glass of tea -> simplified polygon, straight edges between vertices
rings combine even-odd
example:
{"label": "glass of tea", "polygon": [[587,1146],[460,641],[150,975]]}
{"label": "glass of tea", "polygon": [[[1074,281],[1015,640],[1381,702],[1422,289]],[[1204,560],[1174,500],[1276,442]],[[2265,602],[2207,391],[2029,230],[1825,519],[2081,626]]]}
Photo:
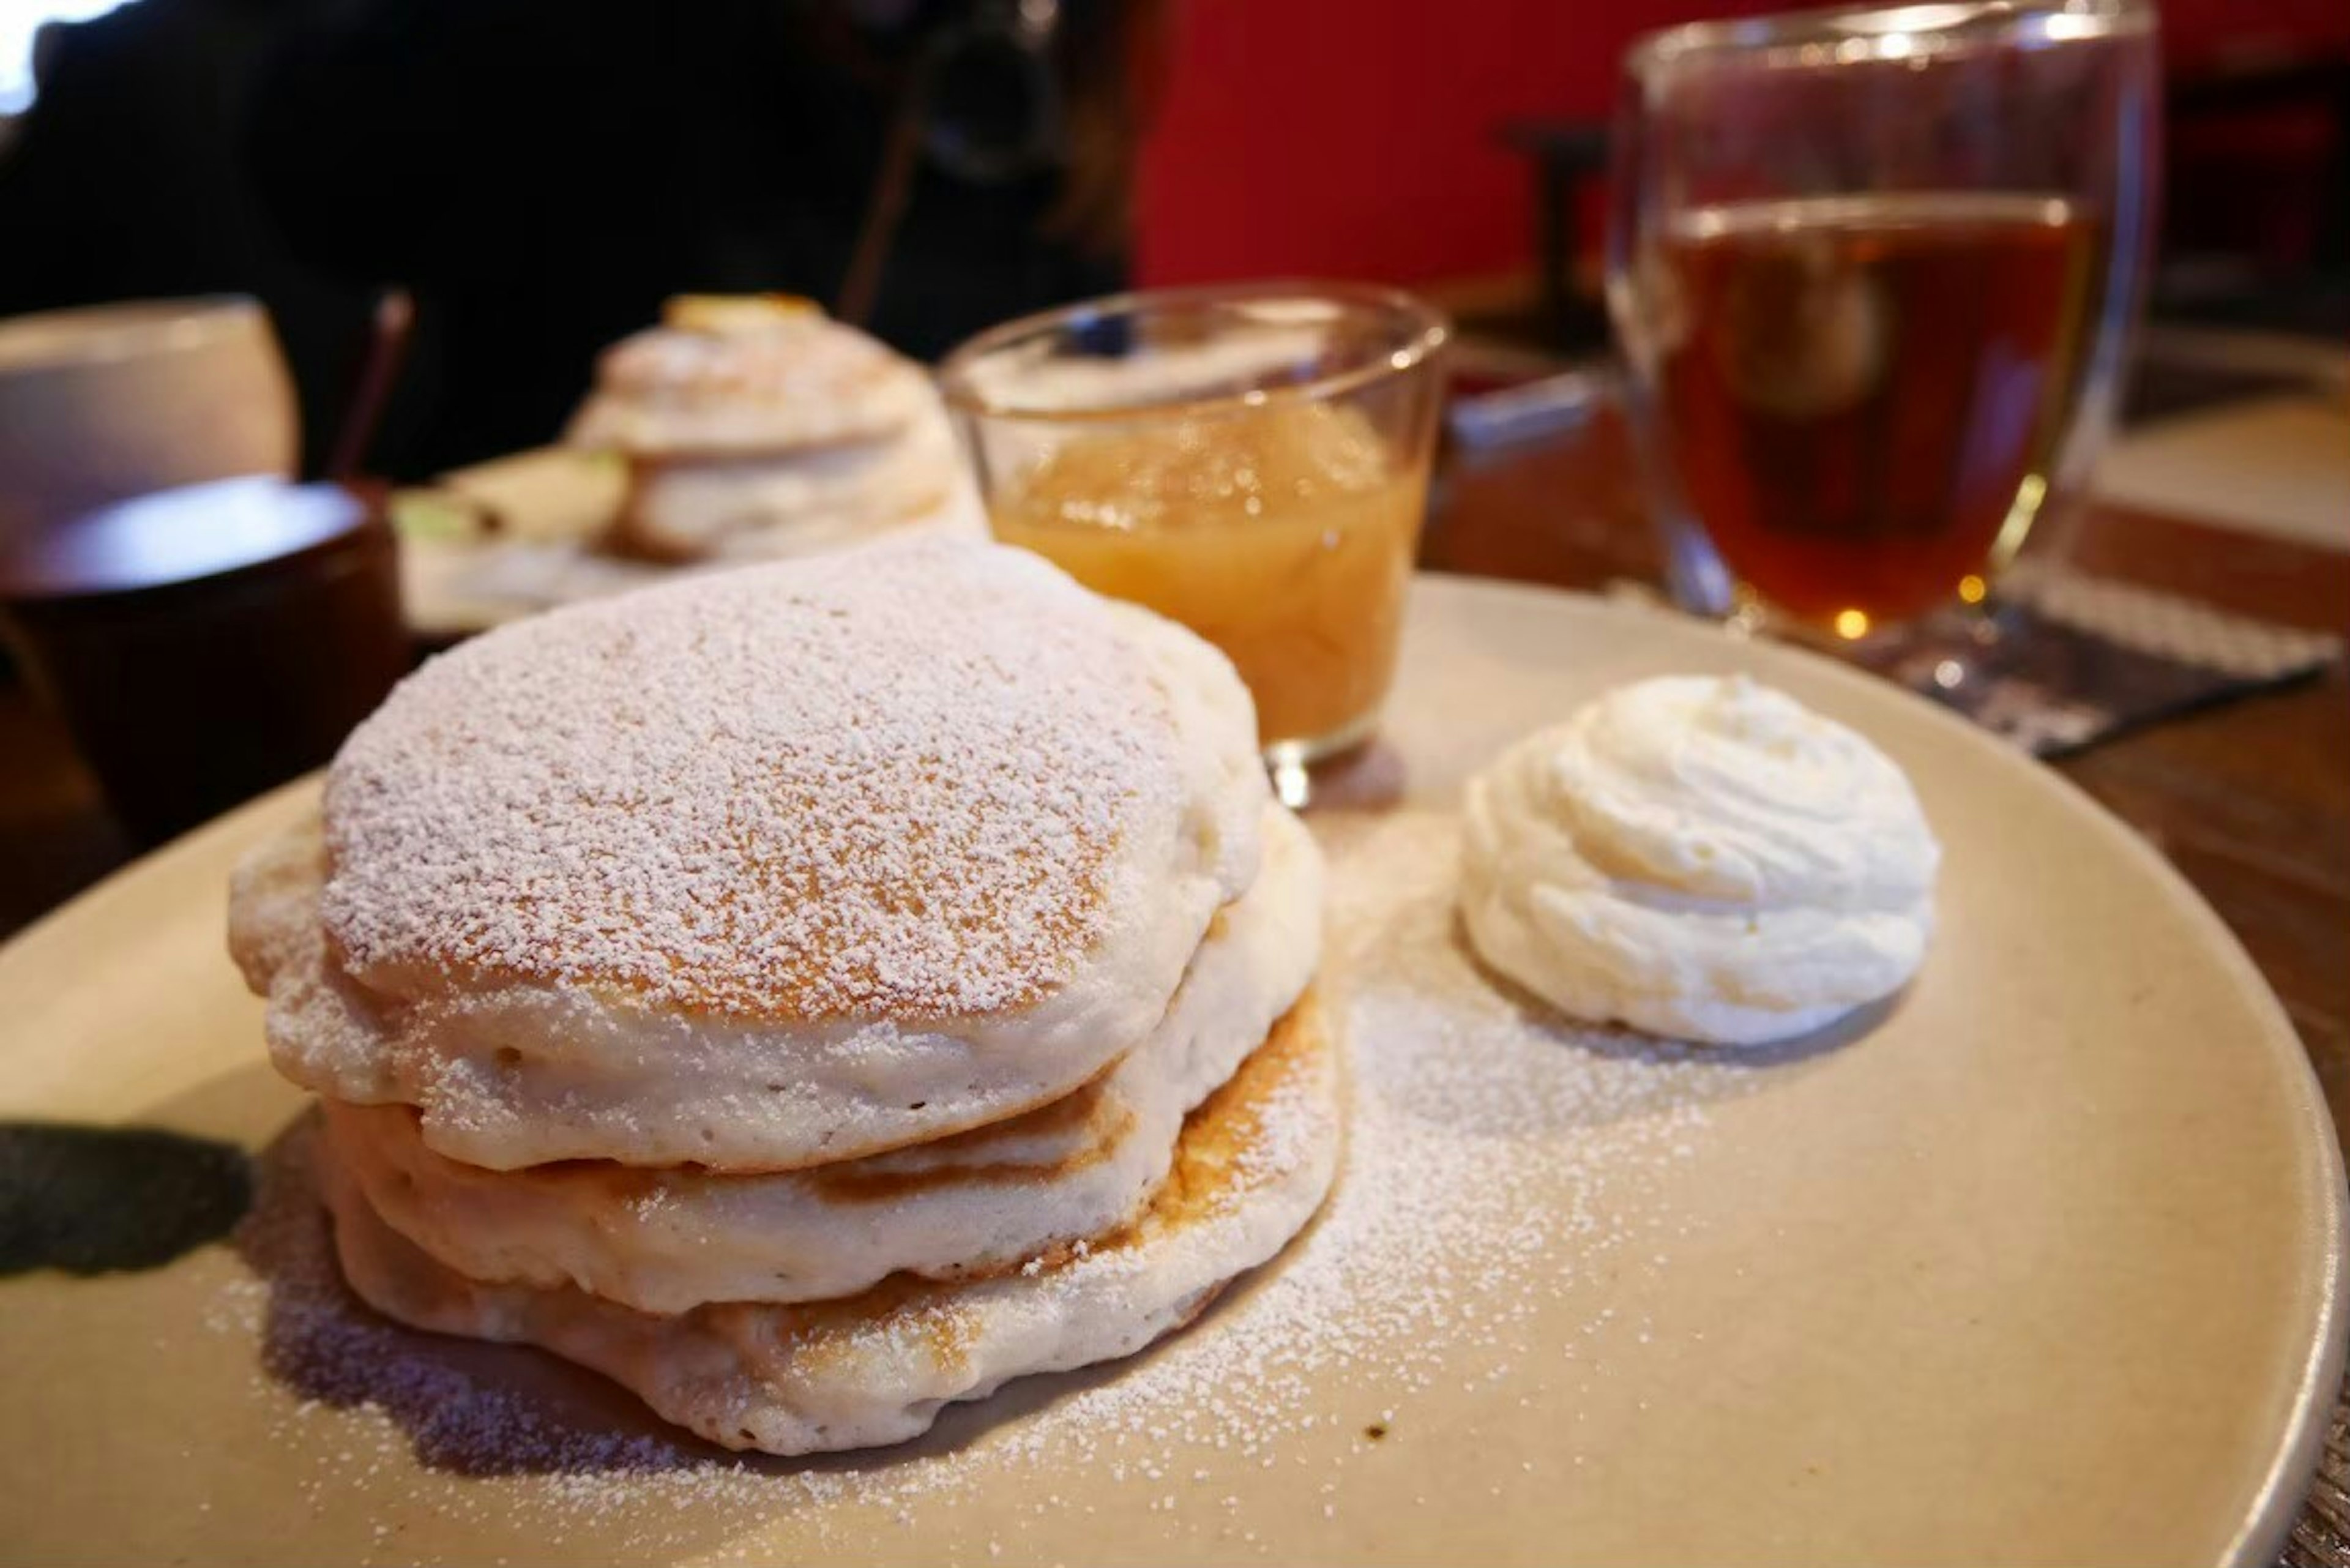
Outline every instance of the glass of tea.
{"label": "glass of tea", "polygon": [[1038,551],[1096,591],[1142,604],[1187,625],[1226,652],[1253,692],[1264,753],[1284,794],[1302,798],[1306,765],[1357,746],[1372,734],[1394,670],[1405,599],[1427,496],[1449,326],[1435,311],[1403,293],[1366,286],[1273,284],[1168,290],[1113,296],[1012,322],[972,339],[946,359],[941,379],[1000,540]]}
{"label": "glass of tea", "polygon": [[[1690,25],[1645,37],[1629,53],[1614,155],[1608,295],[1645,479],[1680,567],[1710,540],[1716,609],[1857,644],[1953,607],[1981,606],[1998,570],[2082,476],[2111,424],[2120,361],[2148,242],[2158,84],[2151,10],[2134,0],[1989,0]],[[1709,573],[1680,571],[1683,597]]]}

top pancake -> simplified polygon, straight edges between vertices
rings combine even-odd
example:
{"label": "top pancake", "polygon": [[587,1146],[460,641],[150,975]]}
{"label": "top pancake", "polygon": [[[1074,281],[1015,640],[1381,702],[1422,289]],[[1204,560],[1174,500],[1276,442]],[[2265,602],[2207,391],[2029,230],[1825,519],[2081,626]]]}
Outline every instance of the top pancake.
{"label": "top pancake", "polygon": [[[854,1157],[998,1120],[1073,1089],[1150,1031],[1216,910],[1253,879],[1264,794],[1246,693],[1219,654],[1171,624],[1096,598],[1033,555],[991,545],[923,542],[703,577],[537,617],[469,643],[415,674],[348,741],[327,781],[321,928],[333,971],[371,1024],[293,1052],[310,1087],[361,1104],[400,1099],[438,1112],[443,1152],[495,1168],[577,1156],[777,1170]],[[273,931],[266,866],[239,889],[240,956],[299,940]],[[246,965],[265,989],[275,965]]]}

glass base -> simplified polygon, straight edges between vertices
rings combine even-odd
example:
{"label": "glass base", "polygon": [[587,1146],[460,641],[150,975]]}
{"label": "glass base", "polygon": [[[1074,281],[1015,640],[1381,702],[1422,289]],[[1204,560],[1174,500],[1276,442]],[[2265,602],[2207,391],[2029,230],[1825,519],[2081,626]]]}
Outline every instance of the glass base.
{"label": "glass base", "polygon": [[1912,622],[1877,628],[1860,639],[1840,639],[1814,626],[1770,620],[1745,628],[1796,643],[1884,678],[2036,754],[2055,755],[2102,733],[2107,719],[2097,704],[2082,702],[2071,694],[2080,675],[2079,661],[2061,640],[2054,642],[2024,607],[2002,604],[1995,597],[1978,603],[1954,602]]}
{"label": "glass base", "polygon": [[1379,715],[1376,709],[1338,730],[1316,738],[1279,740],[1263,744],[1262,753],[1274,794],[1285,807],[1302,811],[1311,805],[1314,791],[1313,771],[1317,765],[1344,757],[1360,750],[1376,732]]}
{"label": "glass base", "polygon": [[1840,635],[1835,629],[1780,615],[1757,599],[1743,597],[1723,625],[1735,635],[1763,636],[1794,643],[1872,670],[1919,691],[1950,693],[1995,678],[2010,662],[2018,628],[2015,617],[1993,599],[1970,602],[1958,598],[1911,621],[1874,625],[1857,636]]}
{"label": "glass base", "polygon": [[1895,628],[1882,643],[1857,650],[1856,657],[1869,667],[1914,690],[1951,693],[1989,683],[2012,666],[2017,626],[1994,602],[1954,605],[1909,625]]}

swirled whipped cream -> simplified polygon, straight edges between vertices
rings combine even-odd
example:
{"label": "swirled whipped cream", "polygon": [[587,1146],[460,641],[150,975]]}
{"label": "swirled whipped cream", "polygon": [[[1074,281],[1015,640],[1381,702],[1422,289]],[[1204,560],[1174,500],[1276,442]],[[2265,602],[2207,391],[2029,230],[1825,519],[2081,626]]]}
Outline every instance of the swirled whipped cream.
{"label": "swirled whipped cream", "polygon": [[1569,1013],[1590,1020],[1618,1020],[1656,1034],[1729,1045],[1798,1035],[1898,989],[1917,971],[1932,928],[1932,893],[1940,851],[1908,779],[1893,762],[1856,733],[1746,678],[1662,677],[1623,686],[1517,743],[1469,785],[1461,902],[1470,940],[1488,965]]}

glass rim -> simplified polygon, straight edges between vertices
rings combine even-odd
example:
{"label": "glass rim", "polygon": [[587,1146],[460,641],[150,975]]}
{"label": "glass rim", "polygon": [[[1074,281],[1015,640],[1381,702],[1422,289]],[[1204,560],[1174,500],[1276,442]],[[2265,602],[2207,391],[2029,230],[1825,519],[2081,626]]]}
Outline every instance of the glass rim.
{"label": "glass rim", "polygon": [[0,319],[0,377],[115,365],[147,355],[182,352],[205,346],[225,335],[249,332],[256,322],[270,326],[262,302],[252,294],[224,291],[88,303],[35,310]]}
{"label": "glass rim", "polygon": [[1917,4],[1835,5],[1751,17],[1682,24],[1640,36],[1627,49],[1624,70],[1638,80],[1686,63],[1742,59],[1764,66],[1819,67],[1872,60],[1920,59],[1940,53],[2017,41],[2053,44],[2142,36],[2154,32],[2157,14],[2148,0],[1925,0]]}
{"label": "glass rim", "polygon": [[[1447,314],[1407,290],[1385,285],[1305,279],[1276,279],[1122,291],[1036,312],[989,327],[953,348],[940,363],[936,379],[948,408],[965,414],[1046,424],[1081,424],[1171,415],[1215,415],[1249,411],[1277,403],[1325,400],[1410,371],[1425,364],[1450,341],[1453,328]],[[1027,403],[983,392],[970,375],[973,365],[1026,339],[1080,323],[1121,317],[1139,318],[1164,309],[1248,305],[1302,299],[1327,303],[1391,317],[1402,326],[1389,352],[1300,381],[1239,391],[1078,407]]]}

